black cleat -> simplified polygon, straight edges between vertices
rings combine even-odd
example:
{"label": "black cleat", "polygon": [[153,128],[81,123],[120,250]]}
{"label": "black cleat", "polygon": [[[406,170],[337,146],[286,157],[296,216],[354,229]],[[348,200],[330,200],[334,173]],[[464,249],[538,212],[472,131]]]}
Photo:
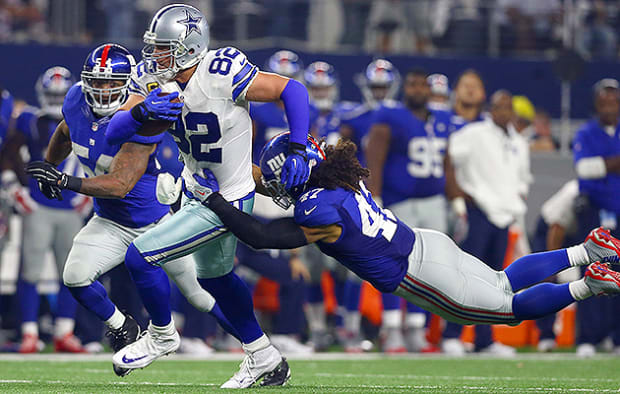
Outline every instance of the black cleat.
{"label": "black cleat", "polygon": [[283,356],[281,363],[272,371],[265,375],[259,386],[283,386],[290,379],[291,375],[290,369],[288,363]]}
{"label": "black cleat", "polygon": [[[133,317],[127,314],[124,324],[121,328],[114,330],[110,329],[106,334],[109,338],[109,342],[111,347],[115,353],[117,352],[126,346],[134,342],[139,338],[141,329]],[[113,369],[116,375],[122,377],[128,375],[132,370],[119,367],[113,365]]]}

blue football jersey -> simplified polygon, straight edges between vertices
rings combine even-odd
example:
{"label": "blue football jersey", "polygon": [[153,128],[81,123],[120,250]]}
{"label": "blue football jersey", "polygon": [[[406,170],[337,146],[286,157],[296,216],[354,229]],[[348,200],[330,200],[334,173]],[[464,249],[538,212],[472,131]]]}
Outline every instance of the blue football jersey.
{"label": "blue football jersey", "polygon": [[[40,116],[38,109],[31,107],[27,107],[19,116],[16,121],[16,129],[24,135],[30,159],[30,161],[40,161],[44,160],[46,150],[50,140],[59,122],[58,120],[47,116]],[[59,209],[73,209],[72,200],[76,195],[76,192],[68,190],[63,190],[62,193],[63,200],[50,199],[46,198],[40,190],[37,181],[33,178],[29,176],[29,188],[32,199],[44,206]],[[81,176],[82,174],[75,156],[70,156],[58,166],[59,170],[74,176]]]}
{"label": "blue football jersey", "polygon": [[168,133],[162,133],[162,140],[159,144],[156,153],[156,157],[161,166],[161,171],[170,173],[176,178],[180,178],[184,165],[179,159],[179,152],[178,147],[172,136]]}
{"label": "blue football jersey", "polygon": [[447,111],[436,110],[431,112],[428,121],[424,122],[413,115],[409,109],[399,103],[388,106],[381,106],[375,113],[374,122],[384,124],[390,127],[391,135],[389,151],[384,165],[382,198],[386,206],[411,198],[422,198],[444,193],[445,179],[443,161],[449,135],[450,115]]}
{"label": "blue football jersey", "polygon": [[6,138],[8,130],[9,124],[13,110],[13,98],[8,91],[0,89],[0,148],[1,148]]}
{"label": "blue football jersey", "polygon": [[279,106],[275,103],[258,103],[252,102],[250,106],[250,116],[255,124],[253,143],[253,162],[258,165],[260,160],[260,153],[265,143],[278,134],[289,130],[288,125],[284,109]]}
{"label": "blue football jersey", "polygon": [[340,105],[335,105],[333,110],[328,112],[321,112],[311,106],[310,113],[310,130],[315,133],[318,139],[325,138],[329,144],[335,144],[340,136]]}
{"label": "blue football jersey", "polygon": [[[106,143],[105,132],[111,116],[100,118],[95,116],[86,102],[79,83],[71,88],[67,94],[63,106],[63,114],[70,131],[73,149],[80,161],[87,177],[91,177],[107,173],[113,159],[122,145],[110,145]],[[94,212],[101,217],[111,220],[124,226],[135,228],[142,227],[155,222],[168,213],[169,207],[158,202],[156,198],[156,188],[157,176],[160,172],[159,166],[156,160],[156,151],[150,157],[146,172],[138,181],[132,190],[122,199],[116,199],[94,198]],[[140,143],[159,143],[164,136],[160,135],[149,137],[135,135],[128,141]]]}
{"label": "blue football jersey", "polygon": [[374,109],[364,103],[350,103],[347,105],[343,105],[340,113],[341,124],[350,127],[352,131],[351,140],[358,146],[357,157],[361,164],[365,166],[365,159],[364,150],[366,137],[374,120]]}
{"label": "blue football jersey", "polygon": [[314,188],[302,195],[295,205],[294,216],[296,224],[307,227],[316,227],[337,224],[341,226],[342,234],[335,243],[316,242],[322,252],[334,258],[363,279],[368,281],[380,292],[394,292],[408,270],[408,258],[413,248],[415,237],[413,231],[386,209],[380,209],[372,199],[370,194],[361,183],[362,191],[357,193],[340,188],[333,190]]}
{"label": "blue football jersey", "polygon": [[[596,119],[592,119],[580,128],[576,134],[573,143],[574,161],[576,162],[582,158],[600,156],[604,158],[620,155],[620,126],[616,127],[613,137],[606,133]],[[620,215],[620,198],[617,197],[620,190],[620,175],[613,173],[608,173],[605,178],[595,179],[579,179],[579,188],[581,192],[588,195],[592,203],[600,208],[608,210]]]}

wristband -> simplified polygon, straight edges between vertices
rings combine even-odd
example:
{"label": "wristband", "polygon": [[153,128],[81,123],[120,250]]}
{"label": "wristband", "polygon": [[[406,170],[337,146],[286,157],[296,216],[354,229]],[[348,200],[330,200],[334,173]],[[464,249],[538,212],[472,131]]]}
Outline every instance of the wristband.
{"label": "wristband", "polygon": [[148,120],[148,112],[144,103],[145,102],[141,102],[133,107],[130,111],[131,115],[134,120],[138,122],[143,123]]}
{"label": "wristband", "polygon": [[65,174],[64,188],[77,192],[81,192],[80,191],[82,183],[82,178],[77,177],[68,175]]}
{"label": "wristband", "polygon": [[288,153],[291,154],[297,154],[302,156],[307,159],[306,147],[305,145],[298,143],[294,142],[290,142],[289,145],[289,149]]}

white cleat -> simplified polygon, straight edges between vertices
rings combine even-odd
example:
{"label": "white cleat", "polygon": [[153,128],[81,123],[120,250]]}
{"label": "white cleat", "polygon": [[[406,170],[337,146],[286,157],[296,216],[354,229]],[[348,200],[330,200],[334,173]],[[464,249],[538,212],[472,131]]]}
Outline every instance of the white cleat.
{"label": "white cleat", "polygon": [[510,346],[505,345],[498,342],[493,342],[492,344],[480,350],[479,353],[488,354],[503,357],[514,357],[516,354],[516,349]]}
{"label": "white cleat", "polygon": [[450,338],[448,339],[443,339],[441,346],[441,351],[445,354],[451,356],[458,356],[458,357],[466,355],[466,350],[464,345],[459,338]]}
{"label": "white cleat", "polygon": [[597,262],[588,266],[584,276],[586,285],[589,287],[593,294],[597,296],[604,295],[616,294],[620,293],[620,273],[609,268],[608,265]]}
{"label": "white cleat", "polygon": [[133,369],[137,369],[146,367],[158,358],[176,351],[180,345],[180,337],[172,322],[166,329],[154,328],[152,324],[149,324],[148,330],[144,333],[142,337],[135,342],[126,346],[113,355],[113,363],[117,368]]}
{"label": "white cleat", "polygon": [[228,381],[221,385],[221,388],[247,388],[253,385],[265,376],[265,378],[261,384],[262,386],[271,385],[284,385],[290,377],[290,370],[288,364],[277,349],[272,345],[260,350],[253,352],[246,351],[246,356],[240,365],[240,369]]}

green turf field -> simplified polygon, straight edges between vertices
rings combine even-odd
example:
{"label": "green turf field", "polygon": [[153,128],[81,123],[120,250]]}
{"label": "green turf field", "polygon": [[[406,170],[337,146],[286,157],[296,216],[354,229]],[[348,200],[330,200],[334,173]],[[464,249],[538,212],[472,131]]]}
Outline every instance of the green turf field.
{"label": "green turf field", "polygon": [[[451,359],[436,357],[423,357],[385,358],[378,356],[361,359],[355,356],[333,354],[325,359],[305,360],[290,360],[292,379],[284,388],[260,388],[249,391],[335,393],[400,392],[509,393],[544,392],[617,392],[620,388],[620,358],[604,357],[582,360],[570,355],[524,355],[512,360],[474,357]],[[77,361],[70,359],[39,356],[35,359],[29,357],[0,357],[0,393],[63,392],[109,393],[113,392],[134,393],[186,393],[216,390],[236,369],[239,361],[226,359],[212,360],[162,359],[145,369],[136,371],[125,378],[118,378],[113,374],[110,362],[104,357],[84,357]]]}

